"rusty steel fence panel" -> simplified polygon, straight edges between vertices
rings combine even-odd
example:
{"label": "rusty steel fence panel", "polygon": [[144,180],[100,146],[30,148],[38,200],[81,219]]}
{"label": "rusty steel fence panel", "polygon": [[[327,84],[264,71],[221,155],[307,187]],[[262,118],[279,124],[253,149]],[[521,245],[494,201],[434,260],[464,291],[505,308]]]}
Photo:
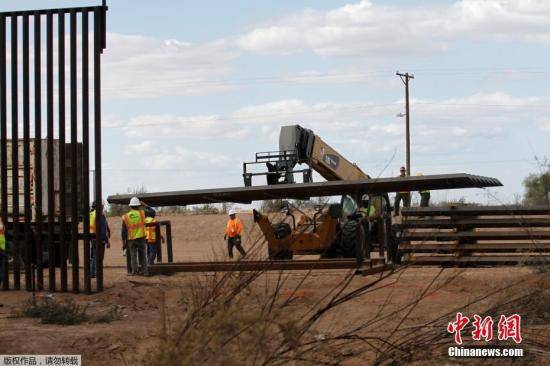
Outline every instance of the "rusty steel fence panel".
{"label": "rusty steel fence panel", "polygon": [[20,289],[22,280],[26,290],[42,289],[90,293],[103,290],[103,267],[100,260],[97,266],[95,289],[90,274],[90,242],[96,238],[90,231],[90,157],[95,167],[93,195],[97,212],[95,226],[99,228],[102,217],[101,154],[101,56],[106,46],[106,5],[104,1],[97,6],[22,11],[0,12],[0,217],[6,228],[7,244],[1,273],[3,290]]}

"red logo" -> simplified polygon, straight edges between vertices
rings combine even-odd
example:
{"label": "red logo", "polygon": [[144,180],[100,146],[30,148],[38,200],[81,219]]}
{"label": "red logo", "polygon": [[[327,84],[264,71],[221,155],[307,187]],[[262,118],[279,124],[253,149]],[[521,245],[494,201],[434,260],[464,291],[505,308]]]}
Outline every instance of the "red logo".
{"label": "red logo", "polygon": [[[521,331],[521,316],[517,314],[514,314],[510,316],[501,315],[498,324],[498,340],[506,340],[511,339],[518,344],[522,342]],[[491,316],[487,316],[483,318],[477,314],[474,314],[472,325],[473,329],[471,334],[472,336],[472,340],[489,342],[493,340],[493,327],[494,323]],[[461,345],[463,342],[461,333],[470,322],[470,318],[459,312],[455,316],[455,321],[448,323],[447,330],[449,333],[454,334],[454,339],[455,343]]]}
{"label": "red logo", "polygon": [[521,331],[521,316],[517,314],[514,314],[508,317],[501,315],[498,325],[498,340],[507,340],[511,338],[514,342],[518,344],[522,342]]}
{"label": "red logo", "polygon": [[459,312],[456,314],[456,318],[455,322],[451,322],[448,324],[447,331],[450,333],[454,333],[454,335],[455,343],[460,344],[462,344],[462,341],[461,332],[464,328],[469,322],[469,318],[462,315],[463,314]]}
{"label": "red logo", "polygon": [[475,320],[472,324],[475,329],[473,330],[472,335],[473,340],[480,340],[483,338],[487,343],[493,339],[493,321],[491,316],[486,316],[483,320],[479,315],[475,314],[473,316]]}

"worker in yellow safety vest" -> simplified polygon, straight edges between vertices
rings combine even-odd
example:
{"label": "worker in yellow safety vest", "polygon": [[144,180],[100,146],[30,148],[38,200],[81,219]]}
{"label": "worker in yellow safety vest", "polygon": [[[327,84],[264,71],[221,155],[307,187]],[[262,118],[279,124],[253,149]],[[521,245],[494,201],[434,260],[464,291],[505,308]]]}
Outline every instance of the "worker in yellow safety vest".
{"label": "worker in yellow safety vest", "polygon": [[358,209],[362,217],[360,222],[363,224],[364,232],[369,234],[368,238],[369,240],[369,245],[377,238],[378,232],[378,220],[376,207],[374,203],[367,194],[362,196],[361,203],[361,207]]}
{"label": "worker in yellow safety vest", "polygon": [[[146,225],[146,235],[147,249],[148,265],[153,265],[158,254],[158,247],[160,243],[157,242],[157,238],[156,233],[158,225],[156,219],[155,220],[156,213],[153,209],[149,209],[146,213],[145,224],[153,224],[149,226]],[[161,242],[164,242],[164,239],[161,234],[160,238]]]}
{"label": "worker in yellow safety vest", "polygon": [[89,216],[89,230],[90,234],[96,234],[95,237],[92,241],[90,260],[90,277],[95,279],[96,275],[98,259],[102,264],[103,262],[105,248],[110,248],[110,229],[105,215],[101,215],[100,222],[100,228],[99,233],[97,233],[96,226],[97,221],[96,206],[96,202],[93,202]]}
{"label": "worker in yellow safety vest", "polygon": [[242,257],[246,257],[246,253],[242,246],[242,239],[241,234],[243,230],[243,224],[241,220],[236,217],[235,209],[229,209],[229,219],[226,225],[224,240],[227,240],[228,248],[228,254],[230,258],[233,258],[233,247],[236,247]]}
{"label": "worker in yellow safety vest", "polygon": [[[420,197],[421,195],[420,207],[429,207],[430,196],[431,194],[429,190],[421,190],[420,192],[419,190]],[[423,174],[422,173],[418,173],[417,176],[423,176]]]}
{"label": "worker in yellow safety vest", "polygon": [[[397,192],[395,197],[394,204],[394,216],[398,216],[400,212],[400,204],[402,200],[403,202],[403,206],[405,207],[409,207],[410,205],[410,198],[411,200],[410,192],[404,191],[400,192]],[[398,177],[406,177],[406,169],[403,165],[400,169],[400,176]]]}
{"label": "worker in yellow safety vest", "polygon": [[0,283],[4,282],[3,281],[4,273],[4,257],[6,250],[6,249],[5,228],[1,217],[0,220]]}
{"label": "worker in yellow safety vest", "polygon": [[[145,214],[144,210],[141,209],[142,203],[137,197],[133,197],[130,201],[130,211],[121,217],[123,222],[121,234],[123,243],[126,243],[126,247],[130,254],[130,270],[129,275],[136,275],[141,274],[147,276],[148,274],[147,258],[146,253],[146,237]],[[138,256],[141,269],[138,266]]]}

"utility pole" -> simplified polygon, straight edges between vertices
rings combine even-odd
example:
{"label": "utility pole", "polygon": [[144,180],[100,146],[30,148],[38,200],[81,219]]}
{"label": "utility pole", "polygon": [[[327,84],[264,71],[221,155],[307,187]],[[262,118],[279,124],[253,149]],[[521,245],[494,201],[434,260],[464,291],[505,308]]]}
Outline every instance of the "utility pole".
{"label": "utility pole", "polygon": [[405,113],[406,121],[406,162],[407,176],[411,176],[410,155],[410,121],[409,98],[409,80],[414,79],[414,75],[407,73],[401,73],[397,70],[396,75],[400,77],[403,82],[405,86],[405,99],[406,109]]}

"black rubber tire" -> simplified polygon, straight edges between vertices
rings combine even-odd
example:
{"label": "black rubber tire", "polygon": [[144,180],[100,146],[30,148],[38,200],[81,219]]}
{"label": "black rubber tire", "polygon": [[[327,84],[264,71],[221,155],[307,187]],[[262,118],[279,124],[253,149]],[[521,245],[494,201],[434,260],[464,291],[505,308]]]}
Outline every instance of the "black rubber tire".
{"label": "black rubber tire", "polygon": [[330,259],[337,258],[338,256],[338,248],[336,243],[333,243],[330,247],[326,249],[320,254],[320,258],[323,259]]}
{"label": "black rubber tire", "polygon": [[341,231],[341,251],[342,257],[347,258],[356,258],[357,249],[356,248],[357,246],[359,223],[353,220],[350,220],[343,225]]}
{"label": "black rubber tire", "polygon": [[[277,239],[282,239],[286,237],[291,234],[292,230],[288,223],[280,223],[278,224],[272,224],[273,231]],[[289,250],[282,250],[276,251],[268,247],[268,255],[270,260],[291,260],[293,257],[293,252]]]}

